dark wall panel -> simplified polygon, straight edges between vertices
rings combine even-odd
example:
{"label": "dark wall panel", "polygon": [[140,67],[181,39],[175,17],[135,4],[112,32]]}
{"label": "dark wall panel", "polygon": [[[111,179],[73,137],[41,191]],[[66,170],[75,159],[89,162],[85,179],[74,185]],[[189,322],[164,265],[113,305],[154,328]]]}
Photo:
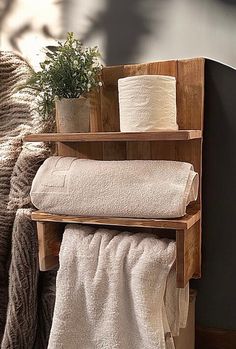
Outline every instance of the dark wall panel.
{"label": "dark wall panel", "polygon": [[207,59],[206,64],[205,114],[203,156],[203,260],[202,279],[197,282],[198,289],[197,306],[197,323],[202,326],[232,329],[236,329],[236,70],[232,68]]}

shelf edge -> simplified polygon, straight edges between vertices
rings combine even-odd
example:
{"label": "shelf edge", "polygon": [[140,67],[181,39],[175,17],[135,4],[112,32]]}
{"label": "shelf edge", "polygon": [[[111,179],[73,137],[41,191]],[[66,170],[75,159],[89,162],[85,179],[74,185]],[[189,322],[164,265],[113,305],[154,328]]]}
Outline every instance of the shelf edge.
{"label": "shelf edge", "polygon": [[33,134],[25,136],[23,139],[24,142],[43,142],[41,141],[50,142],[103,142],[118,141],[122,142],[129,141],[164,141],[183,140],[202,139],[202,130],[179,130],[177,131],[170,131],[148,132],[140,132],[136,133],[128,132],[107,132],[85,133],[67,133],[69,134],[61,133],[63,134],[57,133]]}
{"label": "shelf edge", "polygon": [[138,227],[167,229],[184,230],[188,229],[196,223],[200,218],[200,210],[196,210],[193,214],[188,214],[182,218],[169,220],[165,219],[138,219],[115,217],[99,217],[79,216],[75,216],[59,215],[46,213],[39,211],[34,211],[31,216],[33,221],[44,222],[69,223],[87,224],[104,225],[116,226],[133,227]]}

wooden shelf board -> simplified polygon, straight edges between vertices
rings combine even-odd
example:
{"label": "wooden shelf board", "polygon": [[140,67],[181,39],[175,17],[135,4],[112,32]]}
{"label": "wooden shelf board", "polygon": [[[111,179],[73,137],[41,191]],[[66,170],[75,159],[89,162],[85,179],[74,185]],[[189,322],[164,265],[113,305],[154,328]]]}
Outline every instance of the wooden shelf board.
{"label": "wooden shelf board", "polygon": [[61,215],[46,213],[39,211],[34,211],[32,214],[32,220],[40,222],[47,222],[70,223],[91,224],[116,226],[137,227],[158,228],[165,229],[169,229],[184,230],[188,229],[194,225],[200,218],[200,210],[191,208],[185,216],[181,218],[171,219],[151,219],[111,217],[105,217],[83,216],[73,216]]}
{"label": "wooden shelf board", "polygon": [[37,134],[33,134],[25,136],[24,141],[33,142],[47,141],[58,142],[80,142],[117,141],[141,141],[176,140],[185,140],[198,139],[202,137],[202,130],[178,130],[176,131],[169,131],[147,132],[106,132],[84,133],[53,133]]}

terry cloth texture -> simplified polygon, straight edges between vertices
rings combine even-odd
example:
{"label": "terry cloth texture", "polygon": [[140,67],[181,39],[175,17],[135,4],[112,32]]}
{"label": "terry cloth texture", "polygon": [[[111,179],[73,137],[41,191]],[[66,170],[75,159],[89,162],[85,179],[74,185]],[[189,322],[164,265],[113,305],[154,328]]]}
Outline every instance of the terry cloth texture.
{"label": "terry cloth texture", "polygon": [[58,214],[104,216],[159,218],[172,218],[184,216],[186,212],[186,208],[190,201],[196,200],[198,192],[198,174],[193,170],[193,166],[189,163],[174,161],[159,161],[143,160],[121,161],[103,161],[80,159],[69,157],[49,157],[40,168],[33,182],[31,192],[31,199],[34,205],[39,209],[46,212]]}
{"label": "terry cloth texture", "polygon": [[[48,348],[53,349],[71,348],[98,349],[173,349],[174,345],[169,322],[174,329],[178,326],[187,325],[179,321],[178,311],[188,312],[188,300],[185,294],[188,288],[181,295],[176,293],[176,284],[168,281],[168,277],[175,260],[175,242],[167,239],[158,239],[155,235],[140,233],[132,233],[72,224],[66,226],[60,252],[60,267],[57,277],[55,310]],[[165,301],[166,287],[170,287],[168,299],[172,303],[167,311]],[[176,324],[172,324],[173,315],[178,315]],[[169,312],[172,307],[173,314]],[[178,308],[181,302],[181,309]]]}

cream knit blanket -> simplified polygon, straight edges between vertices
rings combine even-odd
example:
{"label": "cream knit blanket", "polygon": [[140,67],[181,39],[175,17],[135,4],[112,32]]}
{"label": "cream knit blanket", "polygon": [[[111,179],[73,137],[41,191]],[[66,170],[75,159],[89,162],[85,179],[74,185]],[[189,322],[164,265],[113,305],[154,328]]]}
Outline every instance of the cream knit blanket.
{"label": "cream knit blanket", "polygon": [[[174,348],[171,332],[176,333],[180,326],[185,326],[188,309],[188,285],[182,293],[176,291],[176,285],[173,281],[174,272],[170,273],[171,268],[175,260],[175,242],[165,239],[159,239],[154,235],[139,233],[122,232],[106,229],[97,229],[93,227],[73,224],[66,226],[60,252],[60,267],[57,278],[56,301],[48,349],[79,349],[170,349]],[[167,308],[165,302],[167,297],[169,303]]]}
{"label": "cream knit blanket", "polygon": [[196,200],[198,191],[198,175],[194,171],[192,165],[188,163],[173,161],[157,161],[143,160],[121,161],[101,161],[81,159],[70,157],[51,157],[44,162],[33,181],[31,192],[32,203],[39,209],[51,213],[74,215],[110,216],[156,218],[171,218],[185,216],[186,208],[190,201]]}
{"label": "cream knit blanket", "polygon": [[8,274],[12,229],[16,208],[8,207],[10,188],[10,181],[14,166],[21,151],[21,141],[22,137],[31,131],[34,126],[38,127],[38,122],[34,111],[33,98],[27,91],[17,91],[17,87],[27,79],[29,71],[29,65],[22,57],[11,52],[0,51],[0,344],[4,330],[6,318],[6,313],[8,298],[8,282],[9,278]]}
{"label": "cream knit blanket", "polygon": [[[30,211],[25,208],[16,212],[18,208],[32,207],[29,194],[32,180],[40,164],[49,154],[49,149],[45,144],[39,143],[22,145],[22,139],[26,134],[34,132],[38,133],[50,130],[47,123],[43,122],[35,109],[35,97],[30,91],[24,90],[19,91],[18,87],[24,83],[29,75],[29,65],[24,58],[12,52],[0,51],[0,345],[1,349],[32,348],[36,349],[39,341],[48,341],[45,334],[50,326],[50,320],[45,319],[50,308],[48,301],[43,299],[48,292],[43,291],[38,300],[42,301],[38,312],[37,299],[38,286],[37,281],[38,269],[36,233],[34,229],[34,224],[30,222]],[[37,332],[39,339],[35,340],[38,321],[41,327]],[[44,318],[44,323],[42,327],[40,318]]]}

